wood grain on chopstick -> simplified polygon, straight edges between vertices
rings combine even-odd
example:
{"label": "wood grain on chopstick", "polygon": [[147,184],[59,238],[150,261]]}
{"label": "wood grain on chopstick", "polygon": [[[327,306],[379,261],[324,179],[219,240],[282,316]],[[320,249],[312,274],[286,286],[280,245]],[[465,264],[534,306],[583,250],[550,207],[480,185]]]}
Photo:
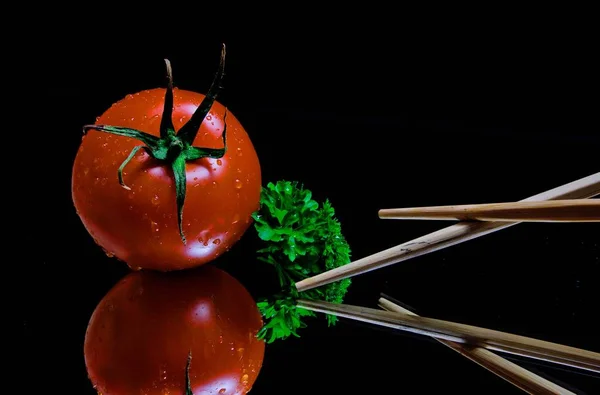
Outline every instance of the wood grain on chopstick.
{"label": "wood grain on chopstick", "polygon": [[[461,344],[441,339],[436,340],[493,373],[526,392],[530,394],[574,394],[574,393],[509,361],[494,353],[484,348],[463,344]],[[385,310],[410,315],[417,316],[416,314],[384,298],[379,299],[379,306]]]}
{"label": "wood grain on chopstick", "polygon": [[329,314],[391,328],[428,336],[457,343],[464,343],[479,347],[546,361],[600,373],[600,354],[590,351],[499,331],[430,318],[423,317],[356,306],[309,300],[298,300],[297,306],[309,310]]}
{"label": "wood grain on chopstick", "polygon": [[383,219],[414,219],[480,221],[533,222],[600,222],[600,200],[592,199],[573,199],[569,200],[538,201],[480,204],[439,206],[383,209],[379,211],[379,217]]}
{"label": "wood grain on chopstick", "polygon": [[[338,267],[300,281],[295,284],[297,290],[301,292],[346,278],[351,277],[442,249],[518,224],[520,222],[460,222],[456,224],[418,238],[352,262],[346,265]],[[600,172],[536,195],[530,197],[522,201],[533,201],[583,199],[593,197],[600,194]]]}

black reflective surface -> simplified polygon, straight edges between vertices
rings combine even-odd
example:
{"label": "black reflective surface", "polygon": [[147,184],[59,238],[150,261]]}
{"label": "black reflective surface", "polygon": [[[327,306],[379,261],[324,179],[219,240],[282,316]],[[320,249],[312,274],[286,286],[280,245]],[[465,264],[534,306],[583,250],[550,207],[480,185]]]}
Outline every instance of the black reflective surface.
{"label": "black reflective surface", "polygon": [[[260,158],[264,182],[286,179],[302,181],[318,200],[330,198],[357,259],[446,226],[448,222],[378,220],[379,208],[515,201],[600,171],[597,109],[582,91],[592,75],[584,54],[546,43],[533,51],[504,45],[500,38],[479,43],[440,38],[425,45],[375,37],[359,41],[349,39],[290,41],[274,46],[271,41],[229,39],[222,101],[248,130]],[[38,88],[46,105],[42,111],[47,123],[40,137],[45,144],[60,144],[49,162],[35,164],[40,190],[47,190],[39,215],[46,227],[39,243],[31,246],[33,267],[23,268],[31,290],[24,298],[22,330],[25,334],[25,354],[36,355],[35,365],[46,367],[32,377],[45,383],[59,381],[62,393],[93,394],[83,361],[83,341],[90,314],[107,291],[128,272],[125,265],[106,257],[85,231],[73,208],[70,192],[71,167],[80,139],[81,128],[126,94],[164,85],[164,56],[172,61],[176,87],[205,93],[217,64],[220,41],[199,42],[192,48],[125,53],[122,63],[106,61],[117,54],[74,51],[74,41],[62,43],[63,67],[50,63],[41,75],[49,77]],[[496,329],[599,352],[600,227],[596,224],[523,224],[355,278],[345,302],[374,308],[381,291],[413,307],[420,315]],[[432,340],[343,320],[335,327],[328,329],[321,316],[300,332],[301,336],[267,346],[263,369],[251,393],[260,394],[346,393],[364,387],[363,393],[521,393],[516,388]],[[255,295],[268,286],[255,258],[256,240],[251,231],[228,253],[213,262],[237,277]],[[600,378],[586,373],[515,358],[521,365],[574,391],[598,393]],[[555,62],[558,53],[572,58],[566,65]],[[69,74],[65,83],[49,78]]]}

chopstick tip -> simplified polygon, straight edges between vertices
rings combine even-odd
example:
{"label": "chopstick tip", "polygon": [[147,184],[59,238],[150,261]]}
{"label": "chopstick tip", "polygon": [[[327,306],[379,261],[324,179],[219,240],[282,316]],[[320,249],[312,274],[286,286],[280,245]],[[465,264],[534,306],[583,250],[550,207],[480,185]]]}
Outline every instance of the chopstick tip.
{"label": "chopstick tip", "polygon": [[390,209],[379,209],[378,212],[378,217],[381,219],[387,219],[389,217],[389,213]]}

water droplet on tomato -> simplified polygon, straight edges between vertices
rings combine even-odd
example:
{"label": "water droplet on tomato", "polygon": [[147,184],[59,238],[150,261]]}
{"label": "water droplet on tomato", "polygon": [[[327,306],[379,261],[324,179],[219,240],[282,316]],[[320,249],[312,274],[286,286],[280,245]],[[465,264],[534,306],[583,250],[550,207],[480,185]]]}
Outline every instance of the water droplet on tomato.
{"label": "water droplet on tomato", "polygon": [[114,256],[114,254],[106,250],[105,251],[105,255],[109,258],[113,258]]}
{"label": "water droplet on tomato", "polygon": [[237,155],[240,156],[242,156],[242,151],[240,147],[238,147],[236,151],[237,151]]}
{"label": "water droplet on tomato", "polygon": [[158,223],[157,223],[153,221],[151,221],[151,226],[154,232],[159,232],[160,229]]}
{"label": "water droplet on tomato", "polygon": [[156,206],[160,203],[159,201],[159,197],[158,195],[154,195],[154,196],[151,201],[154,206]]}
{"label": "water droplet on tomato", "polygon": [[106,142],[102,144],[102,147],[107,147],[108,143],[107,144]]}
{"label": "water droplet on tomato", "polygon": [[240,219],[240,215],[239,214],[235,214],[232,220],[232,224],[234,224],[238,223]]}
{"label": "water droplet on tomato", "polygon": [[101,183],[102,186],[106,185],[107,181],[107,178],[102,178]]}
{"label": "water droplet on tomato", "polygon": [[89,168],[84,168],[83,172],[85,176],[86,175],[89,173]]}
{"label": "water droplet on tomato", "polygon": [[242,385],[246,385],[248,384],[249,378],[248,374],[243,374],[243,377],[242,375],[240,382],[241,380]]}
{"label": "water droplet on tomato", "polygon": [[212,182],[213,186],[217,186],[217,182],[215,181]]}
{"label": "water droplet on tomato", "polygon": [[218,238],[214,240],[213,243],[213,244],[218,245],[221,243],[221,240]]}
{"label": "water droplet on tomato", "polygon": [[235,182],[235,188],[237,189],[241,189],[243,186],[242,182],[238,179],[236,179]]}
{"label": "water droplet on tomato", "polygon": [[180,117],[179,120],[180,123],[183,123],[184,121],[184,117]]}
{"label": "water droplet on tomato", "polygon": [[98,115],[95,120],[95,122],[98,122],[100,118]]}
{"label": "water droplet on tomato", "polygon": [[133,98],[133,94],[129,94],[125,97],[128,99],[132,99]]}
{"label": "water droplet on tomato", "polygon": [[193,180],[196,181],[198,180],[198,177],[194,177]]}
{"label": "water droplet on tomato", "polygon": [[223,394],[227,391],[226,390],[225,388],[222,388],[219,390],[219,394]]}
{"label": "water droplet on tomato", "polygon": [[218,166],[222,166],[222,160],[220,159],[219,158],[216,162]]}
{"label": "water droplet on tomato", "polygon": [[98,184],[100,180],[99,177],[96,177],[94,181],[95,184]]}
{"label": "water droplet on tomato", "polygon": [[136,119],[133,117],[132,116],[130,120],[133,121]]}
{"label": "water droplet on tomato", "polygon": [[219,344],[222,344],[223,342],[223,337],[221,334],[219,337]]}
{"label": "water droplet on tomato", "polygon": [[212,118],[212,116],[211,115],[207,115],[206,119],[210,121]]}

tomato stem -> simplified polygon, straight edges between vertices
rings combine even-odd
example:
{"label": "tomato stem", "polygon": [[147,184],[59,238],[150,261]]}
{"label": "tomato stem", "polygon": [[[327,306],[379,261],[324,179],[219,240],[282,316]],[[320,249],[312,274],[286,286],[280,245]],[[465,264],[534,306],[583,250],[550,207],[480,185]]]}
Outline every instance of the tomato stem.
{"label": "tomato stem", "polygon": [[206,97],[188,121],[178,132],[178,136],[184,141],[191,145],[195,139],[201,124],[208,113],[218,93],[221,88],[221,84],[224,72],[226,49],[224,44],[222,47],[219,67],[210,88],[206,95]]}
{"label": "tomato stem", "polygon": [[173,101],[173,80],[171,63],[168,59],[164,59],[167,71],[167,80],[168,80],[164,103],[164,107],[161,121],[160,130],[160,135],[161,139],[166,139],[175,134],[174,126],[172,121]]}
{"label": "tomato stem", "polygon": [[186,391],[185,395],[194,395],[191,386],[191,381],[189,373],[190,368],[191,364],[192,354],[191,350],[190,350],[188,355],[185,372]]}
{"label": "tomato stem", "polygon": [[129,128],[104,125],[87,125],[83,127],[84,134],[91,130],[133,138],[143,143],[144,145],[134,147],[128,156],[118,168],[117,177],[120,185],[127,190],[132,189],[123,181],[123,171],[128,164],[138,153],[142,149],[155,159],[169,164],[173,172],[175,183],[178,228],[181,240],[186,245],[186,240],[183,230],[183,211],[186,194],[186,162],[205,158],[220,159],[227,153],[226,128],[227,108],[223,117],[224,126],[222,135],[223,143],[223,148],[212,148],[194,147],[193,143],[204,120],[212,107],[221,88],[221,82],[224,74],[225,54],[225,47],[223,43],[218,70],[207,94],[189,120],[176,132],[172,121],[173,107],[173,82],[171,62],[165,58],[167,73],[167,85],[160,128],[160,138],[145,132]]}

